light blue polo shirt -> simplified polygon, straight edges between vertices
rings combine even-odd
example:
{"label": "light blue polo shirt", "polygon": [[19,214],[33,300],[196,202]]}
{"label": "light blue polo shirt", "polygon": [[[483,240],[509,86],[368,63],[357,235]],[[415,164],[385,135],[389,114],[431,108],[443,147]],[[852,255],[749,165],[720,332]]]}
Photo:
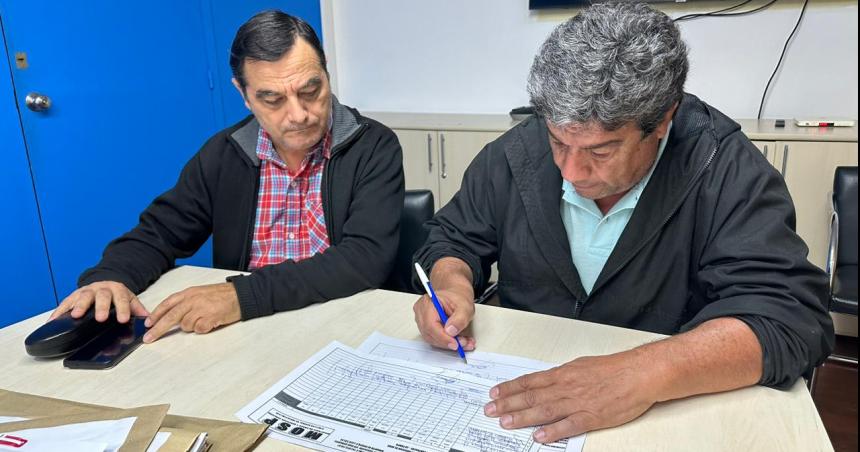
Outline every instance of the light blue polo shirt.
{"label": "light blue polo shirt", "polygon": [[590,293],[609,256],[630,219],[641,195],[647,184],[665,149],[672,123],[670,123],[667,133],[659,144],[657,156],[649,172],[604,215],[593,200],[579,196],[572,184],[564,179],[563,184],[563,194],[561,204],[561,216],[567,235],[574,264],[577,270],[586,293]]}

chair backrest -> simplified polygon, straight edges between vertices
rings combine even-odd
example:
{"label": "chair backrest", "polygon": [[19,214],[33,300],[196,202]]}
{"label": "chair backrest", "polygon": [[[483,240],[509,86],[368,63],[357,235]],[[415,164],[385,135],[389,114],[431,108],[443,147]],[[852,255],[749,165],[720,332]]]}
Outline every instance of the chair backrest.
{"label": "chair backrest", "polygon": [[434,200],[433,193],[428,190],[406,190],[400,225],[400,238],[397,253],[391,275],[382,287],[383,289],[420,294],[422,290],[413,286],[413,256],[426,241],[429,233],[423,224],[433,217],[434,211]]}
{"label": "chair backrest", "polygon": [[838,266],[847,265],[858,265],[858,167],[838,167],[835,172],[833,194],[834,209],[838,216],[839,224],[837,252],[836,261]]}

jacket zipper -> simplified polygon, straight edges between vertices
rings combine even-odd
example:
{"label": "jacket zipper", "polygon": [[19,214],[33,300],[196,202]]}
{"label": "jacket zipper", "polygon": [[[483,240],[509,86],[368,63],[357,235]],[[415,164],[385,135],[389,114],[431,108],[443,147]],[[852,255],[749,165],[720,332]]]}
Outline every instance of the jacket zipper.
{"label": "jacket zipper", "polygon": [[254,177],[252,198],[255,201],[249,206],[250,211],[248,222],[246,226],[245,239],[243,245],[239,269],[242,271],[248,271],[248,267],[250,264],[250,259],[251,245],[253,237],[253,228],[256,218],[256,207],[259,188],[259,171]]}
{"label": "jacket zipper", "polygon": [[332,151],[332,158],[325,166],[323,176],[323,191],[324,195],[322,198],[326,232],[329,239],[330,245],[335,245],[335,239],[333,236],[331,212],[330,205],[331,207],[331,176],[332,168],[335,164],[337,155]]}
{"label": "jacket zipper", "polygon": [[[694,180],[698,180],[701,175],[707,170],[718,151],[718,146],[715,146],[705,163],[700,169],[694,178]],[[680,204],[673,209],[656,230],[653,235],[646,240],[642,242],[644,244],[653,239],[656,234],[665,227],[677,211],[680,206]],[[582,307],[590,297],[589,294],[584,300],[577,299],[575,303],[573,318],[578,318],[581,312]],[[629,256],[630,257],[615,269],[607,278],[607,280],[613,277],[632,260],[639,250],[637,250]],[[685,194],[681,199],[681,203],[685,200],[688,194]],[[693,184],[691,183],[688,191],[692,188]],[[594,292],[592,289],[592,295]]]}
{"label": "jacket zipper", "polygon": [[348,137],[343,141],[332,148],[330,161],[325,166],[323,174],[323,195],[322,199],[326,231],[328,236],[330,245],[335,245],[336,241],[333,233],[332,224],[333,222],[331,210],[332,185],[331,176],[335,162],[339,155],[339,151],[345,146],[352,143],[367,126],[359,122],[358,128]]}

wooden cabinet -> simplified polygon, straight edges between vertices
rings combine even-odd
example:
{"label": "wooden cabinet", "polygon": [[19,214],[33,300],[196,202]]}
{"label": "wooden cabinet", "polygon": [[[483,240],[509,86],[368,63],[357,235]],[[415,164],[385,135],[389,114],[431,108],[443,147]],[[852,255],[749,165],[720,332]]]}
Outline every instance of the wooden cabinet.
{"label": "wooden cabinet", "polygon": [[753,140],[752,143],[761,151],[763,155],[771,164],[775,164],[776,149],[775,151],[776,142],[770,141],[763,141]]}
{"label": "wooden cabinet", "polygon": [[832,204],[831,200],[834,171],[839,166],[858,166],[858,143],[811,141],[777,141],[775,165],[783,175],[794,203],[797,214],[797,232],[805,241],[810,250],[808,259],[820,268],[825,268],[827,258]]}
{"label": "wooden cabinet", "polygon": [[446,204],[459,190],[464,173],[470,163],[485,145],[501,136],[502,132],[464,131],[394,129],[403,149],[404,169],[407,189],[430,189],[433,193],[437,210]]}
{"label": "wooden cabinet", "polygon": [[398,137],[403,150],[405,180],[407,189],[427,189],[433,192],[437,210],[449,202],[459,190],[464,173],[474,158],[486,145],[499,137],[518,122],[505,115],[471,115],[449,114],[374,112],[365,112],[364,114],[390,127]]}
{"label": "wooden cabinet", "polygon": [[778,140],[770,141],[754,140],[753,142],[784,177],[797,213],[796,229],[809,248],[809,260],[821,268],[825,268],[828,250],[830,217],[832,212],[831,199],[833,175],[837,166],[858,166],[858,142],[813,141],[800,141]]}
{"label": "wooden cabinet", "polygon": [[439,190],[440,207],[446,204],[459,190],[465,170],[485,145],[501,136],[503,132],[453,131],[441,131],[438,138],[440,159]]}
{"label": "wooden cabinet", "polygon": [[403,163],[406,189],[428,189],[433,192],[437,210],[439,208],[438,179],[438,157],[436,149],[437,132],[418,130],[394,129],[401,145],[403,153]]}

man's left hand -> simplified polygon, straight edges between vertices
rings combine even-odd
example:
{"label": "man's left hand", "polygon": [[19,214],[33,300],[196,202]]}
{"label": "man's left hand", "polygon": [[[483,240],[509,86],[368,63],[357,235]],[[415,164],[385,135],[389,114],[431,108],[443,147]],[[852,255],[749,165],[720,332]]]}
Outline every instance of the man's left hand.
{"label": "man's left hand", "polygon": [[237,294],[232,283],[222,283],[211,285],[192,287],[176,293],[165,299],[152,313],[146,321],[146,326],[151,328],[144,336],[144,343],[154,342],[178,324],[184,332],[207,333],[218,327],[236,322],[242,318]]}
{"label": "man's left hand", "polygon": [[499,417],[502,428],[511,429],[543,425],[533,433],[537,442],[548,443],[594,430],[612,427],[626,423],[640,416],[657,401],[654,389],[655,381],[648,381],[648,373],[641,364],[636,349],[631,351],[604,356],[579,358],[559,367],[523,376],[496,386],[490,390],[490,396],[493,400],[485,406],[485,415],[492,417]]}

